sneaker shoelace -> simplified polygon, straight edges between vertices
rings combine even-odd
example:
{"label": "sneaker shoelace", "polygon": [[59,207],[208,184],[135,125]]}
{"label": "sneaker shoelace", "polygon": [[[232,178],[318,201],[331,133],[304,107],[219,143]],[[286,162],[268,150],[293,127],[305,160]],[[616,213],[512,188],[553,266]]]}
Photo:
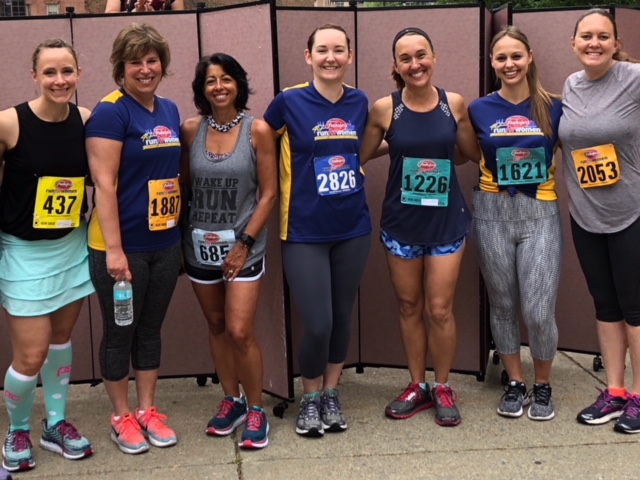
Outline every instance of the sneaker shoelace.
{"label": "sneaker shoelace", "polygon": [[250,409],[247,415],[246,420],[246,428],[250,431],[259,431],[261,427],[262,421],[262,413],[252,409]]}
{"label": "sneaker shoelace", "polygon": [[318,420],[320,419],[319,411],[316,402],[312,401],[304,401],[304,409],[303,413],[305,418],[309,419]]}
{"label": "sneaker shoelace", "polygon": [[597,387],[596,388],[600,393],[598,397],[592,406],[594,408],[598,410],[602,409],[602,408],[611,404],[611,402],[615,397],[610,394],[608,390],[603,390]]}
{"label": "sneaker shoelace", "polygon": [[435,394],[439,400],[442,407],[447,408],[453,408],[457,399],[457,395],[453,389],[449,387],[443,386],[438,386],[435,390]]}
{"label": "sneaker shoelace", "polygon": [[417,383],[412,383],[406,387],[402,393],[398,396],[398,400],[402,402],[412,401],[414,397],[420,396],[420,385]]}
{"label": "sneaker shoelace", "polygon": [[328,413],[336,414],[340,413],[341,409],[341,406],[338,398],[333,396],[325,395],[325,406]]}
{"label": "sneaker shoelace", "polygon": [[547,406],[549,404],[551,396],[551,388],[541,386],[536,388],[534,386],[533,395],[534,399],[534,403]]}
{"label": "sneaker shoelace", "polygon": [[164,429],[169,428],[163,423],[167,418],[167,416],[160,413],[154,408],[149,408],[143,416],[144,418],[147,430],[150,428],[160,429]]}
{"label": "sneaker shoelace", "polygon": [[629,417],[636,418],[640,418],[640,395],[629,395],[627,403],[624,409],[624,414]]}
{"label": "sneaker shoelace", "polygon": [[522,392],[517,384],[515,385],[509,384],[506,389],[502,397],[505,401],[510,402],[518,402],[522,396]]}
{"label": "sneaker shoelace", "polygon": [[124,433],[125,438],[140,431],[140,426],[137,420],[132,415],[128,414],[122,417],[117,427],[117,429],[121,437]]}
{"label": "sneaker shoelace", "polygon": [[79,440],[82,438],[76,428],[71,424],[65,421],[63,421],[58,427],[59,430],[63,438],[67,438],[71,440]]}
{"label": "sneaker shoelace", "polygon": [[29,433],[22,431],[15,431],[10,433],[10,441],[8,442],[10,449],[17,453],[32,448],[32,444],[30,438]]}
{"label": "sneaker shoelace", "polygon": [[229,401],[231,400],[224,399],[218,404],[219,413],[215,416],[218,418],[224,418],[228,415],[231,410],[233,406],[233,402]]}

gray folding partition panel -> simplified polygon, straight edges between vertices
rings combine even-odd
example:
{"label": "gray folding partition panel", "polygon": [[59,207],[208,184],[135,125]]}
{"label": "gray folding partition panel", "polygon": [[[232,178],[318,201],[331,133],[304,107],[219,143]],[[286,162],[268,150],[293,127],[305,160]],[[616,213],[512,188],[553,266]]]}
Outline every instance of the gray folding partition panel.
{"label": "gray folding partition panel", "polygon": [[[424,29],[431,37],[436,55],[436,63],[433,84],[463,95],[467,103],[478,97],[482,66],[479,55],[481,15],[486,13],[479,7],[442,7],[365,10],[358,11],[358,87],[366,92],[371,103],[377,99],[390,94],[396,87],[390,76],[393,61],[392,52],[392,41],[396,33],[403,28],[414,26]],[[367,195],[374,226],[372,249],[360,290],[360,329],[361,363],[367,365],[406,366],[406,361],[399,332],[399,310],[390,280],[383,249],[378,239],[381,206],[386,184],[389,158],[385,156],[372,161],[365,166]],[[457,371],[480,374],[482,367],[480,359],[479,340],[480,331],[478,269],[473,241],[469,240],[464,255],[454,305],[458,335],[458,346],[454,366]],[[456,168],[469,207],[472,186],[477,183],[477,165],[467,164]]]}
{"label": "gray folding partition panel", "polygon": [[640,30],[638,27],[640,24],[640,9],[618,6],[614,10],[618,31],[618,35],[622,41],[623,50],[630,54],[630,56],[636,59],[640,59]]}

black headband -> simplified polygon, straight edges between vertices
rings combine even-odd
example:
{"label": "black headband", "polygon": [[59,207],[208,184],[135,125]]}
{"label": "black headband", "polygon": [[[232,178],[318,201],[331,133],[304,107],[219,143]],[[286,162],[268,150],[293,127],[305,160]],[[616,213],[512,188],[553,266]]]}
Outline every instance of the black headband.
{"label": "black headband", "polygon": [[395,59],[395,48],[397,43],[399,39],[410,33],[417,34],[424,37],[429,43],[433,51],[433,45],[431,40],[428,34],[424,31],[418,28],[414,27],[410,27],[404,29],[397,33],[393,41],[392,48],[392,55]]}

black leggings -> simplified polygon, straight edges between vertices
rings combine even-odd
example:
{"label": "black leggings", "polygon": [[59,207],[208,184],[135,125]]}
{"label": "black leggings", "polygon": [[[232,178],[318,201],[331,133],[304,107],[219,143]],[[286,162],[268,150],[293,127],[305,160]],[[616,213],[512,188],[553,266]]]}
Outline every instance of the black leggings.
{"label": "black leggings", "polygon": [[605,322],[618,322],[624,320],[631,326],[640,326],[640,219],[636,219],[630,226],[619,232],[604,234],[591,233],[579,226],[572,217],[571,224],[574,245],[591,294],[594,300],[597,320]]}
{"label": "black leggings", "polygon": [[344,362],[348,352],[351,336],[351,314],[367,259],[370,247],[370,234],[343,241],[311,244],[303,243],[283,242],[282,247],[284,269],[293,300],[300,311],[304,322],[304,333],[299,358],[301,374],[304,378],[312,379],[322,376],[328,363],[337,364]]}
{"label": "black leggings", "polygon": [[127,326],[117,326],[114,319],[113,289],[114,279],[108,274],[106,266],[106,252],[89,249],[89,262],[91,278],[96,289],[103,318],[103,334],[100,346],[100,367],[102,377],[108,381],[119,381],[128,376],[130,361],[134,369],[141,371],[158,369],[160,365],[161,349],[161,329],[176,283],[181,260],[181,246],[179,242],[172,247],[155,252],[126,254],[132,276],[134,319],[132,324]]}

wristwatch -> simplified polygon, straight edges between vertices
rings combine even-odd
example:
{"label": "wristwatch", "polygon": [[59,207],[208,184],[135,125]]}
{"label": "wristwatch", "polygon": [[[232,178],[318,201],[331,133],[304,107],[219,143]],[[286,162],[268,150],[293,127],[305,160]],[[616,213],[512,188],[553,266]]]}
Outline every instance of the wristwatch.
{"label": "wristwatch", "polygon": [[255,242],[255,238],[248,234],[243,232],[243,233],[238,236],[237,240],[242,243],[247,247],[250,249],[254,246]]}

